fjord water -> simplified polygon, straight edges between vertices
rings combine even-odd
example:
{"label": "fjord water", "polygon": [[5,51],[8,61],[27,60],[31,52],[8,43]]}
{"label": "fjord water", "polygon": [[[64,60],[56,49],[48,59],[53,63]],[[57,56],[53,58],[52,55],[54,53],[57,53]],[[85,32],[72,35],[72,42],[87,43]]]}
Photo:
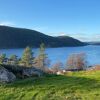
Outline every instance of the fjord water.
{"label": "fjord water", "polygon": [[[75,47],[68,47],[54,48],[48,48],[46,49],[46,53],[47,53],[50,60],[51,60],[51,64],[55,63],[56,61],[60,61],[64,63],[66,63],[67,59],[70,54],[77,53],[85,53],[86,54],[86,58],[88,62],[89,65],[93,65],[100,64],[100,46],[88,45],[89,46]],[[8,57],[13,54],[15,54],[19,57],[21,57],[23,53],[23,50],[25,49],[2,49],[1,48],[0,53],[5,53],[7,56]],[[38,49],[37,48],[33,48],[34,55],[36,56],[38,53]]]}

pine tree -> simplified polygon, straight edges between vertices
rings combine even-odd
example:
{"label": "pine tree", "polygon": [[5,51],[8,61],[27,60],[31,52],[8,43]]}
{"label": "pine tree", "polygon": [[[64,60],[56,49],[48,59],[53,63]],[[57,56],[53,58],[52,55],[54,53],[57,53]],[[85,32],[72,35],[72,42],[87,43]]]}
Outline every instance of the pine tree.
{"label": "pine tree", "polygon": [[21,65],[28,67],[31,67],[32,65],[33,57],[33,53],[31,48],[30,47],[26,47],[22,56],[21,63]]}
{"label": "pine tree", "polygon": [[4,63],[6,58],[6,54],[0,54],[0,64],[3,64]]}
{"label": "pine tree", "polygon": [[11,55],[9,59],[9,62],[8,63],[12,65],[17,65],[18,63],[18,59],[16,55]]}
{"label": "pine tree", "polygon": [[45,69],[45,67],[47,63],[46,59],[47,61],[47,54],[45,52],[45,46],[43,42],[40,46],[39,53],[39,55],[34,59],[34,63],[36,63],[33,65],[40,69],[44,71]]}

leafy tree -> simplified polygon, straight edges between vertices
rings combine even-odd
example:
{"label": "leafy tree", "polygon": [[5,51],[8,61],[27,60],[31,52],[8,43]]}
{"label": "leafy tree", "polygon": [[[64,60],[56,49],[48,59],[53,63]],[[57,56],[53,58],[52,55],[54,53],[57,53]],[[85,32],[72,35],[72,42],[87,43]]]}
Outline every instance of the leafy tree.
{"label": "leafy tree", "polygon": [[21,59],[21,63],[20,64],[24,66],[31,67],[32,65],[33,57],[34,59],[32,49],[30,47],[26,47],[23,54]]}
{"label": "leafy tree", "polygon": [[63,63],[59,61],[57,61],[51,68],[54,73],[62,70],[63,68]]}
{"label": "leafy tree", "polygon": [[6,54],[1,54],[0,57],[0,64],[3,64],[5,62],[6,58]]}
{"label": "leafy tree", "polygon": [[74,54],[70,55],[67,61],[67,68],[70,69],[85,69],[87,66],[86,55],[83,53],[77,53],[79,54]]}
{"label": "leafy tree", "polygon": [[18,59],[16,55],[11,55],[9,59],[9,62],[8,63],[12,65],[17,65],[18,63]]}
{"label": "leafy tree", "polygon": [[39,53],[39,54],[34,60],[34,66],[35,66],[40,69],[44,71],[45,71],[45,68],[48,64],[48,62],[47,59],[48,61],[47,57],[48,58],[46,53],[45,52],[45,46],[43,42],[40,46]]}

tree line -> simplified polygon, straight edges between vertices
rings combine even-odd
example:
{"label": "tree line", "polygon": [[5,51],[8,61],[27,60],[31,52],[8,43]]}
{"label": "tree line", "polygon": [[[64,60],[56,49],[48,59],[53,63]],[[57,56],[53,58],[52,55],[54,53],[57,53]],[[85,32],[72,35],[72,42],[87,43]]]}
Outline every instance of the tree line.
{"label": "tree line", "polygon": [[[31,67],[35,67],[44,71],[52,71],[55,72],[63,70],[63,69],[72,70],[72,69],[75,70],[77,69],[80,70],[86,69],[87,65],[86,56],[84,53],[71,54],[66,61],[66,62],[65,66],[62,62],[59,61],[54,64],[54,65],[50,66],[50,62],[49,58],[48,57],[48,56],[45,51],[46,49],[45,45],[43,42],[40,46],[38,54],[35,58],[34,53],[32,50],[32,48],[28,47],[25,48],[23,54],[21,58],[17,58],[19,57],[15,55],[11,55],[8,59],[6,56],[6,54],[1,54],[0,57],[0,64],[4,64],[18,66]],[[50,67],[50,70],[49,69],[49,65]]]}

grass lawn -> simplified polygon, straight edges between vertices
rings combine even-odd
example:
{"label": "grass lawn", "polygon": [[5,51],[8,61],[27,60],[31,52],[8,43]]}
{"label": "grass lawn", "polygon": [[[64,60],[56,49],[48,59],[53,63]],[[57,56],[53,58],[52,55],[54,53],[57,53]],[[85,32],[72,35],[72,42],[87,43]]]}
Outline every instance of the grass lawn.
{"label": "grass lawn", "polygon": [[37,79],[31,78],[22,80],[18,80],[13,83],[5,84],[0,84],[0,100],[100,100],[100,71],[97,71],[93,72],[78,72],[70,73],[66,75],[62,76],[50,75],[40,78],[35,78]]}

